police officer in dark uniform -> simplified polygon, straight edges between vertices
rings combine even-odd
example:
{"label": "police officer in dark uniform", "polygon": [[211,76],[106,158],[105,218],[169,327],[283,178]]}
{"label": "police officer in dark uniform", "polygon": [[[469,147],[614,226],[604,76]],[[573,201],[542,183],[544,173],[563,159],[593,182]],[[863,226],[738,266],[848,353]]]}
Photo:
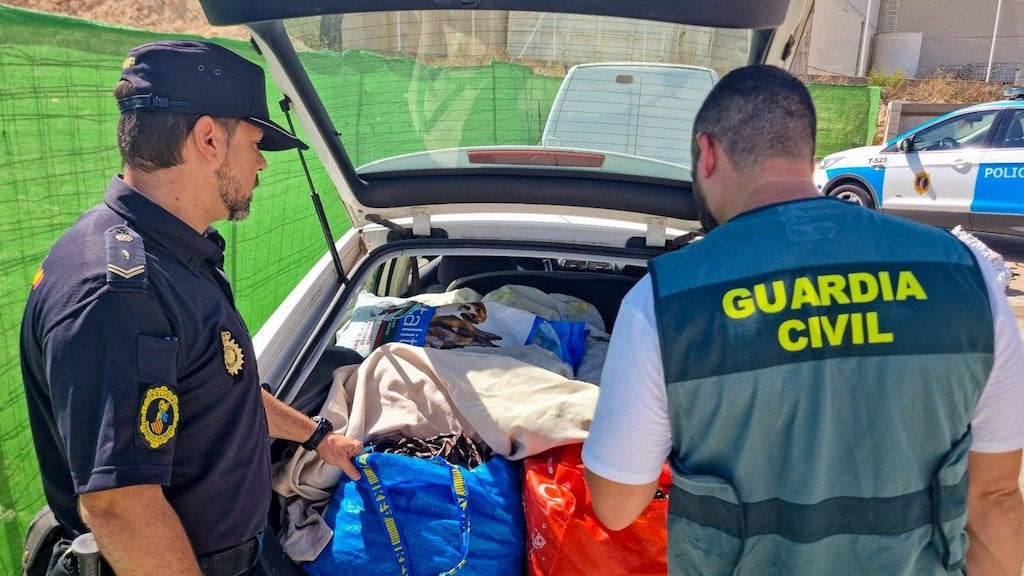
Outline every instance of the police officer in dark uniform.
{"label": "police officer in dark uniform", "polygon": [[91,530],[104,558],[118,574],[246,574],[256,562],[271,497],[267,435],[297,441],[357,479],[351,458],[362,451],[362,442],[332,432],[330,423],[307,418],[260,389],[254,350],[223,270],[224,240],[210,225],[216,220],[244,218],[265,162],[261,151],[307,147],[268,118],[263,69],[223,48],[209,43],[176,41],[148,44],[129,51],[115,94],[122,114],[117,132],[125,173],[111,179],[103,203],[86,212],[52,249],[35,276],[22,325],[21,354],[31,424],[47,500],[69,539]]}

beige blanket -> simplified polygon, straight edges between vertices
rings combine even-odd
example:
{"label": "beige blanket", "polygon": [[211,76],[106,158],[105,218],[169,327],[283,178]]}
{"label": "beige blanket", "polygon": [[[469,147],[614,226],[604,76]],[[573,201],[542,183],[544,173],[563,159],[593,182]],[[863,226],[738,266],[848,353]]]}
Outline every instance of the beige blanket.
{"label": "beige blanket", "polygon": [[[334,375],[334,383],[320,413],[334,423],[337,431],[370,443],[390,433],[423,438],[444,434],[464,434],[483,441],[497,453],[515,461],[553,447],[585,440],[599,393],[595,385],[574,380],[511,358],[477,353],[469,349],[441,350],[389,343],[373,351],[360,365],[339,368]],[[281,539],[285,551],[296,561],[312,561],[329,542],[332,534],[321,515],[343,473],[338,468],[324,464],[316,455],[300,448],[292,457],[275,465],[274,490],[283,497],[286,517]]]}

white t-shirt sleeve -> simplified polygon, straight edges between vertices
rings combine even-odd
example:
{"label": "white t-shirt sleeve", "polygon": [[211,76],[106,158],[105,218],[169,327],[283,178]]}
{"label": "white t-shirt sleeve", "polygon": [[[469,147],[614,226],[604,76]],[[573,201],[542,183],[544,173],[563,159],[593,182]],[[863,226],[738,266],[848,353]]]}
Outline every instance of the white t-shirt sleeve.
{"label": "white t-shirt sleeve", "polygon": [[644,276],[623,299],[613,330],[600,383],[600,393],[593,422],[583,449],[582,458],[587,468],[598,475],[612,481],[632,485],[646,484],[657,479],[672,446],[664,375],[655,318],[652,284],[649,276]]}
{"label": "white t-shirt sleeve", "polygon": [[990,376],[972,416],[972,451],[989,453],[1008,452],[1024,448],[1024,356],[1019,328],[1002,287],[996,279],[991,266],[984,256],[971,247],[978,261],[987,286],[994,324],[995,336],[994,364]]}

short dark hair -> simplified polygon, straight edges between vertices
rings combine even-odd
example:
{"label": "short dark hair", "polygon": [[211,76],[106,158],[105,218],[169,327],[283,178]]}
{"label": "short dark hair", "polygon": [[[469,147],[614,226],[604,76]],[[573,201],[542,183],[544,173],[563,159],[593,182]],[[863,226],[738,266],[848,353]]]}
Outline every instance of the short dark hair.
{"label": "short dark hair", "polygon": [[[151,112],[143,110],[130,110],[121,114],[118,125],[117,139],[124,166],[145,172],[151,172],[181,164],[184,144],[194,125],[202,115],[165,112]],[[133,96],[137,92],[130,82],[122,80],[115,86],[114,97],[119,100]],[[227,118],[215,118],[216,122],[227,130],[229,136],[234,133],[240,120]]]}
{"label": "short dark hair", "polygon": [[753,65],[734,70],[725,76],[714,86],[696,116],[693,128],[695,150],[697,133],[704,133],[719,141],[735,167],[740,170],[748,169],[770,158],[806,159],[809,164],[813,161],[815,147],[816,121],[815,109],[808,90],[799,80],[780,68],[766,65]]}

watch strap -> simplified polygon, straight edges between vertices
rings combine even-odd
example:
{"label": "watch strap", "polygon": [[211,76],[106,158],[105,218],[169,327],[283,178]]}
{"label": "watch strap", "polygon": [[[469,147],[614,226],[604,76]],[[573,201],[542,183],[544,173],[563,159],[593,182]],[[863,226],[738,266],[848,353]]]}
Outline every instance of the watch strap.
{"label": "watch strap", "polygon": [[333,431],[333,426],[331,422],[322,416],[317,416],[312,419],[318,424],[316,428],[308,439],[300,444],[305,449],[309,451],[315,451],[316,449],[326,436]]}

